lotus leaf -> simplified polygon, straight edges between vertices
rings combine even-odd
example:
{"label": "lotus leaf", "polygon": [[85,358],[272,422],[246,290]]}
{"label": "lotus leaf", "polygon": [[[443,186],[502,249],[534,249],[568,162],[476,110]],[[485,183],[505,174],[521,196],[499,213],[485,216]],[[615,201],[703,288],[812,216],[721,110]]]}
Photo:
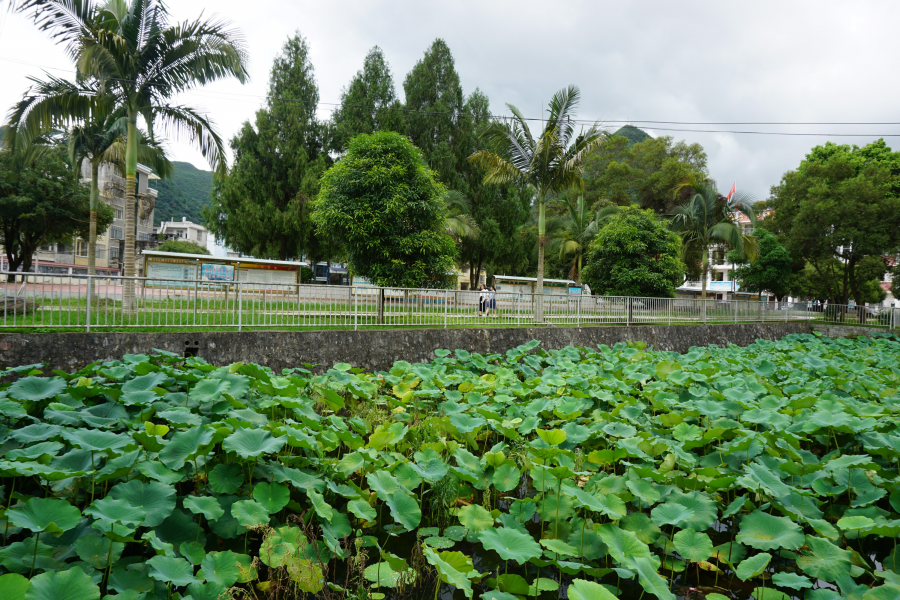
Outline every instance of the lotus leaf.
{"label": "lotus leaf", "polygon": [[409,531],[415,530],[421,522],[422,514],[418,504],[414,498],[403,493],[396,493],[389,498],[386,502],[395,521],[396,521]]}
{"label": "lotus leaf", "polygon": [[201,568],[198,573],[198,577],[205,579],[209,582],[218,584],[226,588],[230,587],[237,582],[241,574],[237,555],[234,552],[228,551],[222,552],[212,552],[206,555],[201,564]]}
{"label": "lotus leaf", "polygon": [[471,559],[467,556],[459,552],[437,552],[427,547],[423,550],[426,560],[437,570],[442,581],[450,584],[463,591],[466,597],[471,599],[473,595],[473,590],[467,573],[474,571]]}
{"label": "lotus leaf", "polygon": [[616,600],[616,596],[611,593],[603,586],[597,583],[581,579],[573,579],[573,580],[567,591],[570,600]]}
{"label": "lotus leaf", "polygon": [[122,501],[145,512],[146,516],[141,524],[148,527],[154,527],[160,524],[171,514],[175,507],[175,490],[172,486],[156,482],[144,483],[134,480],[129,482],[117,484],[109,490],[108,497]]}
{"label": "lotus leaf", "polygon": [[31,498],[25,502],[21,508],[15,507],[6,512],[6,517],[12,525],[30,530],[34,532],[47,532],[55,534],[60,534],[73,528],[78,524],[81,518],[81,514],[79,510],[64,500],[55,498]]}
{"label": "lotus leaf", "polygon": [[675,548],[682,557],[692,562],[699,562],[707,560],[713,554],[713,545],[711,539],[705,533],[697,532],[692,529],[686,529],[676,533],[673,537]]}
{"label": "lotus leaf", "polygon": [[91,535],[88,535],[77,539],[74,544],[75,551],[80,559],[86,562],[95,568],[101,570],[105,569],[111,564],[115,564],[121,556],[125,546],[125,544],[117,542],[112,542],[109,538]]}
{"label": "lotus leaf", "polygon": [[795,590],[799,590],[813,587],[813,583],[806,577],[798,575],[794,573],[782,572],[772,575],[772,582],[777,586],[789,588]]}
{"label": "lotus leaf", "polygon": [[770,563],[772,556],[767,553],[760,553],[744,560],[737,566],[735,573],[741,580],[746,581],[760,575]]}
{"label": "lotus leaf", "polygon": [[494,520],[490,513],[480,505],[469,505],[459,509],[458,517],[461,524],[468,530],[476,532],[491,528],[494,524]]}
{"label": "lotus leaf", "polygon": [[479,532],[478,539],[485,548],[496,552],[502,560],[513,560],[521,565],[530,559],[539,557],[542,551],[540,547],[531,536],[509,528],[503,527],[489,529]]}
{"label": "lotus leaf", "polygon": [[170,583],[177,586],[185,586],[197,581],[194,576],[192,565],[183,559],[161,556],[155,556],[146,562],[150,567],[149,576],[164,583]]}
{"label": "lotus leaf", "polygon": [[30,586],[30,581],[22,575],[14,573],[9,573],[4,575],[0,575],[0,590],[3,590],[4,596],[7,600],[24,600],[26,593]]}
{"label": "lotus leaf", "polygon": [[100,589],[90,576],[86,575],[80,568],[75,567],[68,570],[40,574],[31,579],[31,584],[24,596],[25,600],[100,600]]}
{"label": "lotus leaf", "polygon": [[240,500],[231,505],[231,514],[241,526],[250,529],[269,522],[269,513],[261,504],[253,500]]}
{"label": "lotus leaf", "polygon": [[201,448],[211,443],[213,438],[213,431],[204,427],[194,427],[185,431],[176,433],[159,453],[159,460],[170,469],[180,469],[186,461],[196,455]]}
{"label": "lotus leaf", "polygon": [[211,470],[208,475],[209,487],[218,494],[228,495],[233,494],[240,488],[244,481],[244,475],[239,464],[231,463],[220,463]]}
{"label": "lotus leaf", "polygon": [[185,508],[196,514],[201,514],[210,521],[214,521],[221,517],[225,512],[218,500],[214,497],[189,496],[184,499],[183,504]]}
{"label": "lotus leaf", "polygon": [[797,566],[809,576],[829,582],[835,582],[839,577],[850,574],[851,562],[851,552],[838,547],[827,540],[807,535],[806,544],[809,548],[809,552],[804,552],[797,560]]}
{"label": "lotus leaf", "polygon": [[789,519],[770,515],[759,510],[757,510],[742,519],[739,532],[736,538],[738,542],[759,550],[767,550],[783,548],[790,549],[797,549],[804,544],[804,536],[800,527]]}
{"label": "lotus leaf", "polygon": [[27,401],[39,401],[59,395],[66,389],[66,381],[60,378],[50,378],[31,376],[21,378],[12,385],[8,390],[8,396],[16,400]]}
{"label": "lotus leaf", "polygon": [[277,483],[273,484],[262,482],[256,485],[253,490],[253,498],[265,508],[270,514],[278,512],[287,505],[290,499],[290,491],[287,486]]}
{"label": "lotus leaf", "polygon": [[244,459],[258,457],[265,453],[274,453],[280,450],[286,440],[285,438],[275,438],[269,431],[262,429],[240,429],[227,437],[223,442],[223,448],[230,452],[235,452]]}

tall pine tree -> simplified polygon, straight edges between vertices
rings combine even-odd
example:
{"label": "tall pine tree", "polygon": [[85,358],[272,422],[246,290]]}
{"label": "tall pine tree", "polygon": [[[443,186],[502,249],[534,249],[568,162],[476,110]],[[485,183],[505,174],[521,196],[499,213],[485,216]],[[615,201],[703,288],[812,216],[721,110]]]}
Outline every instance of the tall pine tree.
{"label": "tall pine tree", "polygon": [[330,131],[330,148],[336,152],[344,153],[353,137],[360,134],[370,134],[376,131],[389,131],[404,132],[403,108],[396,94],[392,73],[381,49],[376,45],[369,52],[365,59],[363,68],[352,79],[347,87],[342,91],[340,107],[333,113]]}
{"label": "tall pine tree", "polygon": [[309,215],[309,204],[318,191],[319,179],[331,162],[325,150],[324,126],[315,118],[319,94],[306,40],[298,32],[286,42],[280,55],[275,59],[270,76],[268,98],[265,107],[257,112],[254,125],[247,121],[231,142],[234,155],[234,166],[226,178],[215,186],[212,204],[203,212],[209,227],[216,238],[232,249],[261,258],[288,260],[305,255],[314,261],[328,258],[330,253],[316,236]]}

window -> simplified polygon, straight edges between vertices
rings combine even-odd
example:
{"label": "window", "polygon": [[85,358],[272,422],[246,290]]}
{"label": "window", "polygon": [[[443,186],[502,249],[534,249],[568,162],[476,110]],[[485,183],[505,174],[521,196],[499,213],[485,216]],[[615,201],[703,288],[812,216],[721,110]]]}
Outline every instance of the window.
{"label": "window", "polygon": [[120,220],[124,219],[124,213],[123,209],[119,208],[114,208],[115,218],[116,219]]}
{"label": "window", "polygon": [[81,257],[88,257],[88,245],[85,241],[81,240],[76,240],[76,256]]}
{"label": "window", "polygon": [[40,250],[46,252],[52,252],[53,250],[53,245],[44,245],[40,247]]}
{"label": "window", "polygon": [[196,236],[198,241],[202,241],[202,232],[201,230],[197,230]]}
{"label": "window", "polygon": [[123,227],[112,226],[110,229],[110,237],[113,239],[123,239]]}
{"label": "window", "polygon": [[95,254],[96,252],[96,258],[101,260],[105,259],[106,255],[106,247],[103,245],[98,245],[100,244],[96,245]]}
{"label": "window", "polygon": [[109,249],[109,259],[110,261],[114,260],[118,260],[119,256],[119,247],[117,246],[111,246]]}
{"label": "window", "polygon": [[65,244],[57,244],[57,253],[65,253],[67,252],[67,248]]}

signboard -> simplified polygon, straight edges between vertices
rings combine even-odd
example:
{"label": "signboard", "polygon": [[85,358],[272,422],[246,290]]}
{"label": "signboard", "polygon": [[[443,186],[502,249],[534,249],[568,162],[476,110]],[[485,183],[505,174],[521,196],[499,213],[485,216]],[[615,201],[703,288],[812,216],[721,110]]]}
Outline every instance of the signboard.
{"label": "signboard", "polygon": [[569,286],[568,291],[570,295],[581,295],[582,291],[580,287],[573,286]]}
{"label": "signboard", "polygon": [[177,280],[192,280],[197,278],[197,265],[194,261],[190,262],[173,259],[153,259],[147,262],[147,272],[146,276],[150,278],[159,278],[159,280],[152,280],[147,282],[147,285],[165,287],[182,287],[192,285],[188,282],[182,283]]}
{"label": "signboard", "polygon": [[201,278],[203,281],[218,282],[229,282],[234,280],[234,266],[226,264],[214,264],[206,263],[201,265]]}
{"label": "signboard", "polygon": [[256,283],[265,285],[272,284],[293,285],[298,283],[298,273],[300,266],[294,268],[285,266],[273,265],[259,265],[245,264],[241,263],[239,267],[238,280],[243,283]]}

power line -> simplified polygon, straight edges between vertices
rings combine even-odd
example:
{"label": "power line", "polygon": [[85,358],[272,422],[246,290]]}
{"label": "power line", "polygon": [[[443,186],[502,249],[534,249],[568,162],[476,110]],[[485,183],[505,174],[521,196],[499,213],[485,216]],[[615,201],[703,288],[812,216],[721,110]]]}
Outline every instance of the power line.
{"label": "power line", "polygon": [[[643,124],[644,128],[661,131],[688,133],[720,133],[744,135],[839,137],[900,137],[900,133],[833,133],[809,132],[756,131],[721,129],[692,129],[661,127],[655,125],[738,126],[847,126],[870,125],[893,126],[900,125],[900,122],[805,122],[771,121],[707,122],[682,121],[640,120],[639,119],[598,121],[585,119],[571,119],[572,124],[592,125],[597,124]],[[376,108],[372,105],[346,105],[339,103],[318,101],[314,103],[306,100],[286,98],[271,95],[245,94],[234,92],[214,91],[206,89],[192,89],[182,92],[210,96],[234,96],[300,104],[330,107],[371,111]],[[425,115],[469,118],[475,116],[470,113],[458,111],[431,111],[400,107],[378,107],[378,111],[396,112]],[[45,66],[0,56],[0,60],[41,68],[72,73],[76,70]],[[487,118],[501,120],[511,120],[515,117],[508,115],[483,115]],[[536,117],[523,117],[524,121],[543,122],[546,118]],[[108,78],[115,81],[128,82],[135,82],[135,80]]]}

